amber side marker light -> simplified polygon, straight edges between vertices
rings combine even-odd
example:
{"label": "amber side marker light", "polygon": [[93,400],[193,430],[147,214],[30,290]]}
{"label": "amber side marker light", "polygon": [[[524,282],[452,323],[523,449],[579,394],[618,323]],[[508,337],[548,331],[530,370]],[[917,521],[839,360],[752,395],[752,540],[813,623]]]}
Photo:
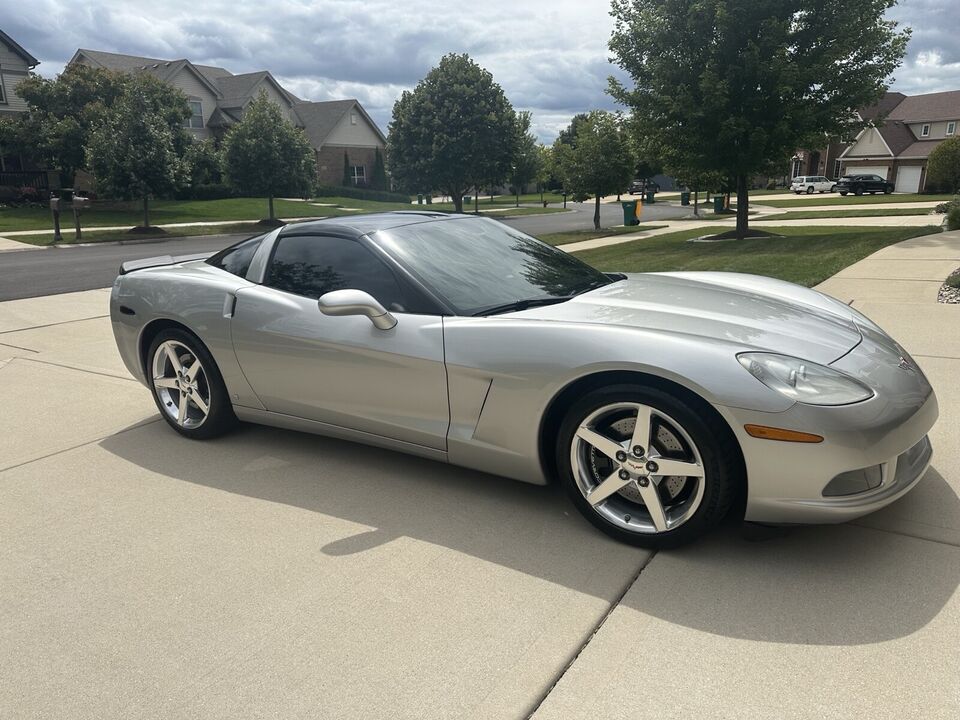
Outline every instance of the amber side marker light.
{"label": "amber side marker light", "polygon": [[822,442],[824,438],[818,435],[785,429],[751,424],[748,424],[743,427],[749,435],[756,438],[790,442],[809,443],[818,443]]}

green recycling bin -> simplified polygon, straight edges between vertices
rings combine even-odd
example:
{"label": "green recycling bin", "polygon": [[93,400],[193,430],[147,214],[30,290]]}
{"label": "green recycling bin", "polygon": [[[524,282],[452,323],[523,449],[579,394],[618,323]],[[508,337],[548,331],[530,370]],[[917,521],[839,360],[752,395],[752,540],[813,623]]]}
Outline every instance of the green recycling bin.
{"label": "green recycling bin", "polygon": [[713,200],[714,204],[714,214],[721,214],[724,210],[724,196],[721,194],[714,196]]}
{"label": "green recycling bin", "polygon": [[690,199],[691,193],[688,191],[684,191],[680,193],[681,206],[688,206],[690,203]]}
{"label": "green recycling bin", "polygon": [[472,196],[468,195],[464,195],[463,197],[463,201],[464,205],[468,204],[472,202]]}
{"label": "green recycling bin", "polygon": [[429,205],[432,204],[432,195],[430,195],[428,194],[425,199],[427,204]]}
{"label": "green recycling bin", "polygon": [[653,204],[656,202],[655,197],[655,192],[652,190],[647,190],[645,202],[648,204]]}
{"label": "green recycling bin", "polygon": [[637,217],[637,208],[638,200],[631,200],[629,201],[622,201],[621,204],[623,209],[624,219],[624,225],[629,226],[638,225],[639,221]]}
{"label": "green recycling bin", "polygon": [[417,198],[417,204],[418,204],[422,205],[424,201],[424,197],[422,193],[418,193]]}

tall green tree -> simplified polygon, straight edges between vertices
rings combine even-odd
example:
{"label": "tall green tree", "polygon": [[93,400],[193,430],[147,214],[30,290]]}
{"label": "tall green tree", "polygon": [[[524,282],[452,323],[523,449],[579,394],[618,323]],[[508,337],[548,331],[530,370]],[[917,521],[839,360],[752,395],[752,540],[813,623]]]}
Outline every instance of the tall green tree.
{"label": "tall green tree", "polygon": [[536,179],[541,167],[541,156],[536,137],[530,130],[531,122],[531,112],[523,111],[516,114],[514,146],[514,153],[508,178],[515,191],[516,204],[519,208],[519,197],[524,186]]}
{"label": "tall green tree", "polygon": [[501,87],[495,83],[491,74],[471,60],[468,55],[447,54],[412,91],[405,91],[394,106],[388,135],[387,163],[391,173],[407,190],[420,192],[438,189],[451,197],[458,213],[463,211],[463,196],[470,188],[496,184],[503,181],[509,173],[515,137],[515,114]]}
{"label": "tall green tree", "polygon": [[191,141],[183,127],[183,121],[191,115],[187,99],[182,92],[148,74],[129,76],[121,93],[112,104],[99,112],[96,126],[92,129],[87,147],[87,164],[96,178],[98,191],[110,197],[125,199],[143,199],[144,227],[149,227],[149,196],[171,193],[188,181],[189,167],[184,157]]}
{"label": "tall green tree", "polygon": [[373,190],[384,191],[389,189],[389,182],[386,173],[383,155],[379,147],[376,147],[375,154],[371,186]]}
{"label": "tall green tree", "polygon": [[59,170],[63,184],[72,184],[76,170],[85,167],[85,151],[93,129],[97,126],[100,113],[114,104],[121,94],[129,76],[79,65],[68,67],[53,80],[32,74],[18,84],[17,93],[27,104],[29,112],[7,119],[5,131],[5,148],[7,152],[21,153],[43,166]]}
{"label": "tall green tree", "polygon": [[303,196],[307,194],[315,177],[314,152],[302,130],[293,126],[276,105],[262,90],[258,97],[249,104],[240,122],[230,128],[223,141],[224,167],[228,182],[240,193],[250,196],[268,198],[269,221],[275,222],[274,197],[284,194]]}
{"label": "tall green tree", "polygon": [[610,79],[610,94],[631,109],[637,129],[660,148],[665,164],[684,168],[688,173],[717,172],[734,179],[737,193],[737,238],[748,233],[748,177],[773,161],[786,161],[797,147],[822,144],[824,136],[850,135],[861,125],[851,110],[877,101],[886,89],[886,83],[903,58],[909,34],[883,15],[897,0],[866,0],[850,3],[811,0],[612,0],[615,28],[610,44],[614,61],[630,75],[630,85]]}
{"label": "tall green tree", "polygon": [[535,178],[537,185],[537,189],[541,197],[541,201],[543,201],[543,194],[546,187],[552,176],[553,164],[553,156],[551,146],[538,145],[537,150],[539,158],[537,172]]}
{"label": "tall green tree", "polygon": [[960,137],[954,137],[944,141],[929,153],[927,168],[927,185],[932,188],[938,188],[954,193],[960,193]]}
{"label": "tall green tree", "polygon": [[634,173],[635,162],[628,136],[622,125],[622,121],[617,115],[599,110],[588,114],[586,120],[579,122],[572,143],[563,142],[558,138],[554,145],[554,155],[565,187],[577,197],[593,195],[595,199],[594,228],[600,230],[600,201],[604,195],[622,192],[628,185]]}

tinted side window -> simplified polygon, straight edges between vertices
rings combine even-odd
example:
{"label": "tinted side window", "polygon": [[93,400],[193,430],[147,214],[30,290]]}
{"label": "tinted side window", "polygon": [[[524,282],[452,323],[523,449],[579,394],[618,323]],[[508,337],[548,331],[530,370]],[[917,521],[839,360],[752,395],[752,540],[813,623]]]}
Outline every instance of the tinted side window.
{"label": "tinted side window", "polygon": [[219,252],[208,259],[207,263],[241,277],[245,277],[253,258],[265,235],[261,235],[244,240]]}
{"label": "tinted side window", "polygon": [[278,239],[264,284],[274,288],[314,299],[328,292],[341,289],[359,289],[367,292],[375,298],[387,309],[402,312],[406,310],[406,303],[401,288],[390,268],[359,242],[345,238],[310,236],[289,236]]}

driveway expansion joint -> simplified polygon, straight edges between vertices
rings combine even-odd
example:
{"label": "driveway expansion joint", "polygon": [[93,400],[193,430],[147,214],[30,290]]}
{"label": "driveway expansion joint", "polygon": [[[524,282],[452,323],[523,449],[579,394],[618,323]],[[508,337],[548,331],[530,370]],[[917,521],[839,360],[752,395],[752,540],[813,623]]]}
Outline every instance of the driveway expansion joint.
{"label": "driveway expansion joint", "polygon": [[537,712],[569,670],[576,662],[599,632],[613,612],[619,607],[624,598],[640,577],[642,573],[649,565],[657,554],[657,551],[650,551],[649,555],[641,564],[636,573],[625,585],[619,594],[612,602],[606,613],[602,616],[584,640],[572,655],[569,660],[561,669],[549,686],[537,700],[535,704],[525,718],[530,720]]}

